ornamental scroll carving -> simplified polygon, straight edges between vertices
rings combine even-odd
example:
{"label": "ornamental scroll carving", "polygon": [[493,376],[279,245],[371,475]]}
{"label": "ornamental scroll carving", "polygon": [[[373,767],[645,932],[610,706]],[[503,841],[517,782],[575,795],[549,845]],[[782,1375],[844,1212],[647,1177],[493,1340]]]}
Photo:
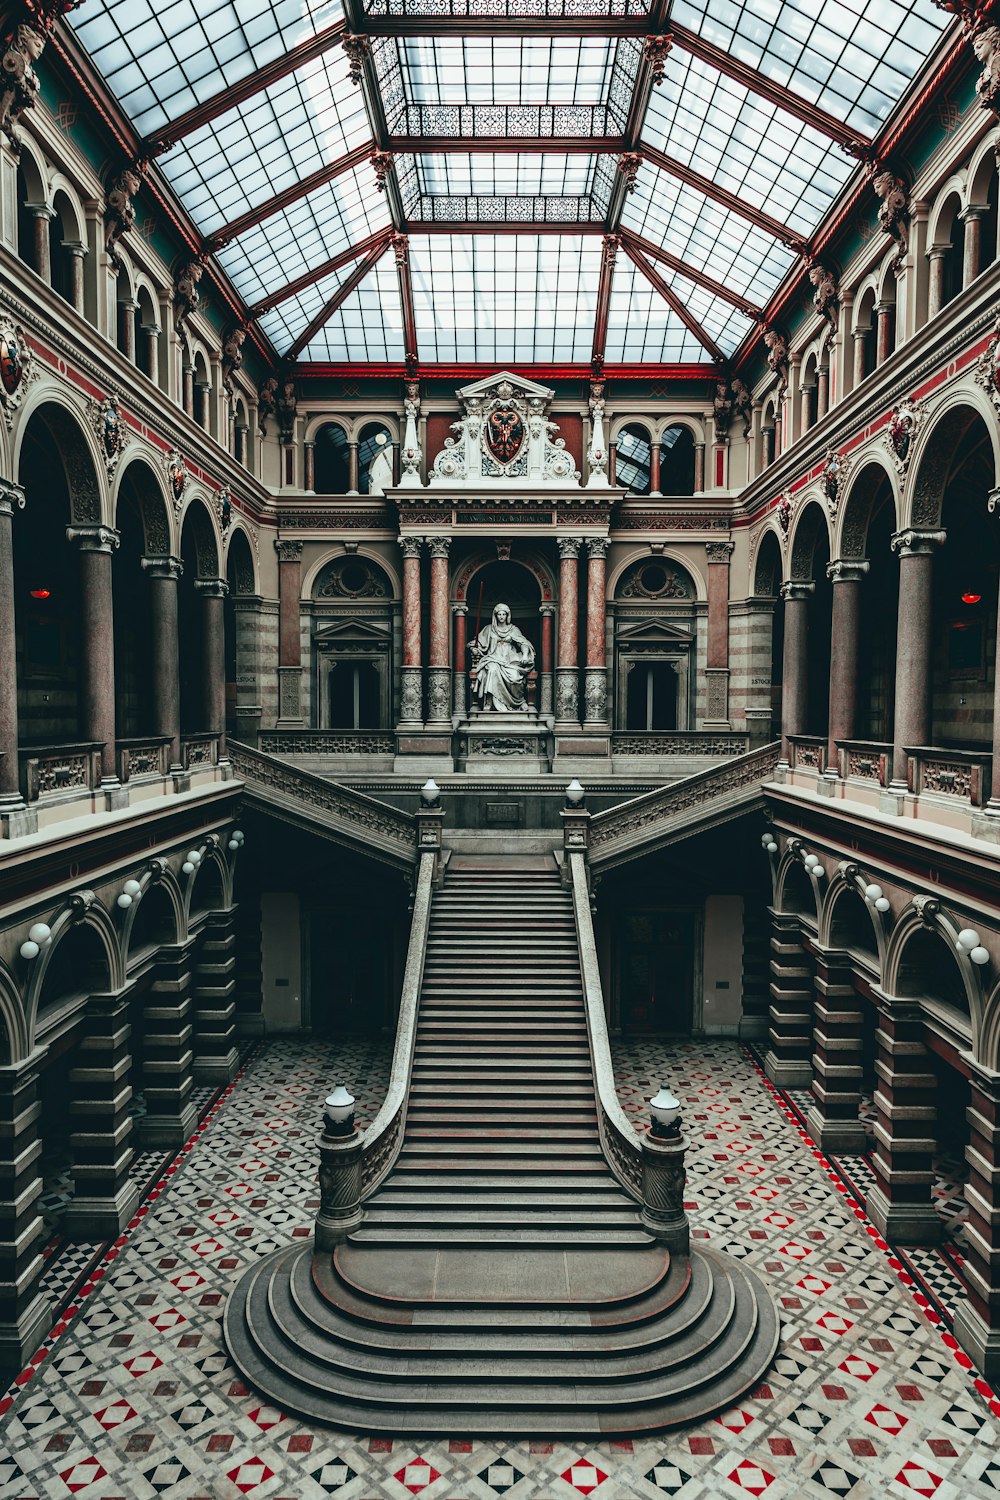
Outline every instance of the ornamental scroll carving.
{"label": "ornamental scroll carving", "polygon": [[903,399],[895,409],[890,412],[886,430],[886,445],[898,474],[905,475],[914,449],[914,438],[925,416],[923,408],[911,398],[907,397]]}
{"label": "ornamental scroll carving", "polygon": [[517,484],[525,487],[578,485],[581,477],[561,437],[557,437],[558,426],[548,418],[548,410],[554,393],[551,389],[503,371],[497,375],[465,387],[457,392],[464,413],[452,426],[453,434],[435,459],[428,481],[433,486],[444,484]]}

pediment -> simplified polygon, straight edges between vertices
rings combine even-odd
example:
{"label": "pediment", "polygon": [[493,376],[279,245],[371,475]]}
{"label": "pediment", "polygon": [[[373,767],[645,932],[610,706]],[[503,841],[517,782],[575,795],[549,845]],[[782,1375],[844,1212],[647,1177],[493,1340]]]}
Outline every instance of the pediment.
{"label": "pediment", "polygon": [[554,389],[530,380],[509,371],[504,370],[458,389],[456,394],[460,401],[485,397],[493,394],[497,385],[503,382],[509,383],[514,389],[515,394],[530,397],[540,398],[547,403],[554,397]]}
{"label": "pediment", "polygon": [[636,644],[690,645],[694,639],[690,632],[662,621],[646,619],[629,623],[619,622],[616,634],[619,645]]}
{"label": "pediment", "polygon": [[382,625],[375,621],[353,618],[333,622],[316,631],[313,638],[316,644],[332,644],[339,641],[368,642],[383,644],[391,641],[391,626]]}

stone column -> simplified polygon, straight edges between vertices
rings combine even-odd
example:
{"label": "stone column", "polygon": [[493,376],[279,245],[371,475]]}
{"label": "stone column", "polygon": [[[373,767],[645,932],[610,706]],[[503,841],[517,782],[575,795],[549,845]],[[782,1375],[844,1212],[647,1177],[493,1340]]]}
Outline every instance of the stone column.
{"label": "stone column", "polygon": [[989,210],[984,206],[971,206],[961,211],[959,217],[964,226],[963,253],[963,288],[968,287],[979,274],[982,266],[982,223]]}
{"label": "stone column", "polygon": [[151,616],[151,649],[153,684],[155,734],[170,737],[169,756],[172,770],[180,771],[179,650],[178,625],[178,580],[184,570],[180,560],[168,556],[142,558],[142,566],[149,576]]}
{"label": "stone column", "polygon": [[359,494],[359,469],[358,452],[359,446],[357,442],[348,442],[349,477],[348,486],[348,493],[354,495]]}
{"label": "stone column", "polygon": [[400,537],[400,546],[403,557],[403,589],[402,612],[403,643],[401,681],[400,728],[412,729],[422,728],[422,652],[421,629],[421,555],[423,539],[415,536]]}
{"label": "stone column", "polygon": [[812,965],[804,944],[803,936],[796,916],[772,913],[768,1047],[764,1063],[766,1075],[779,1087],[807,1088],[812,1080]]}
{"label": "stone column", "polygon": [[278,539],[275,543],[279,564],[279,656],[278,679],[278,727],[294,727],[302,724],[301,699],[301,652],[300,597],[302,542]]}
{"label": "stone column", "polygon": [[951,248],[934,246],[926,252],[929,265],[928,300],[928,319],[933,318],[941,309],[944,304],[945,260]]}
{"label": "stone column", "polygon": [[206,383],[200,382],[195,385],[194,418],[206,433],[210,432],[210,403],[211,387]]}
{"label": "stone column", "polygon": [[218,737],[218,758],[220,763],[226,759],[225,722],[225,625],[224,600],[228,593],[228,585],[223,579],[196,579],[195,589],[202,599],[203,672],[202,677],[203,726],[205,731]]}
{"label": "stone column", "polygon": [[863,1153],[866,1148],[866,1138],[860,1115],[863,1068],[864,1002],[854,987],[850,960],[846,954],[819,951],[814,948],[816,969],[814,1003],[813,1102],[806,1119],[806,1128],[823,1151],[837,1153]]}
{"label": "stone column", "polygon": [[872,331],[868,328],[855,328],[852,334],[854,351],[853,378],[852,388],[856,389],[866,377],[866,341]]}
{"label": "stone column", "polygon": [[[993,747],[991,790],[988,806],[989,813],[996,817],[1000,817],[1000,672],[996,672],[993,702]],[[1000,487],[989,492],[989,505],[994,512],[1000,505]],[[1000,601],[998,601],[998,630],[997,639],[1000,640]],[[3,579],[0,573],[0,602],[3,594]],[[0,638],[3,637],[3,619],[0,615]],[[0,500],[0,528],[3,524],[2,513],[2,500]],[[3,773],[3,763],[0,761],[0,777]],[[0,552],[2,552],[2,535],[0,535]],[[0,684],[0,695],[4,690]],[[0,786],[6,785],[0,781]]]}
{"label": "stone column", "polygon": [[315,493],[315,442],[304,442],[304,487],[309,492]]}
{"label": "stone column", "polygon": [[661,447],[658,440],[654,440],[651,444],[650,465],[650,496],[658,496],[661,492]]}
{"label": "stone column", "polygon": [[149,379],[158,385],[159,377],[159,339],[161,331],[158,325],[142,324],[140,330],[142,335],[143,351],[142,368]]}
{"label": "stone column", "polygon": [[893,534],[891,545],[900,557],[896,663],[894,742],[892,780],[896,791],[905,790],[907,779],[907,758],[904,747],[926,745],[930,736],[931,692],[931,639],[934,548],[945,541],[946,532],[911,529]]}
{"label": "stone column", "polygon": [[594,729],[607,728],[606,613],[606,559],[608,538],[602,537],[587,539],[588,566],[586,666],[585,675],[585,703],[586,727]]}
{"label": "stone column", "polygon": [[971,1172],[964,1193],[970,1212],[963,1231],[964,1276],[968,1300],[957,1305],[954,1323],[954,1336],[987,1378],[995,1382],[1000,1369],[1000,1182],[1000,1074],[967,1056],[971,1069],[971,1096],[967,1116],[971,1134],[965,1155]]}
{"label": "stone column", "polygon": [[581,543],[578,538],[558,538],[560,562],[558,650],[556,678],[556,718],[563,728],[579,727],[578,689],[579,681],[578,634],[578,559]]}
{"label": "stone column", "polygon": [[453,714],[460,718],[464,718],[467,712],[467,694],[468,660],[466,638],[467,604],[461,603],[453,606],[454,624],[453,697]]}
{"label": "stone column", "polygon": [[818,366],[817,373],[817,421],[824,417],[829,409],[830,375],[830,368],[828,362]]}
{"label": "stone column", "polygon": [[182,371],[183,395],[183,408],[186,414],[191,420],[195,420],[194,387],[194,376],[195,370],[193,364],[185,362]]}
{"label": "stone column", "polygon": [[235,924],[236,908],[227,911],[211,913],[206,920],[195,963],[193,991],[194,1009],[194,1049],[193,1072],[195,1081],[202,1084],[227,1084],[238,1072],[239,1056],[236,1044],[235,1016],[236,1012],[235,987]]}
{"label": "stone column", "polygon": [[608,469],[609,481],[610,486],[616,485],[617,481],[617,445],[613,441],[609,446],[608,452],[609,456],[609,465]]}
{"label": "stone column", "polygon": [[934,1178],[932,1160],[936,1145],[936,1079],[923,1041],[924,1026],[919,1007],[911,1001],[890,998],[876,992],[879,1025],[876,1035],[875,1151],[872,1162],[877,1182],[865,1203],[868,1217],[884,1237],[900,1243],[932,1244],[941,1239],[942,1226],[932,1202],[931,1189]]}
{"label": "stone column", "polygon": [[115,718],[114,633],[112,582],[112,553],[119,545],[119,533],[111,528],[96,525],[67,528],[67,539],[77,544],[80,561],[81,610],[80,668],[82,701],[81,728],[84,740],[103,745],[100,758],[102,787],[116,789],[120,786],[116,766]]}
{"label": "stone column", "polygon": [[34,259],[36,272],[47,284],[51,284],[51,256],[49,226],[55,215],[53,210],[45,205],[28,204],[34,223]]}
{"label": "stone column", "polygon": [[541,656],[539,712],[543,716],[551,716],[553,712],[553,631],[554,605],[547,603],[540,606],[541,628]]}
{"label": "stone column", "polygon": [[62,247],[68,256],[69,272],[69,299],[75,310],[81,314],[85,312],[84,279],[84,261],[87,254],[87,245],[78,241],[62,241]]}
{"label": "stone column", "polygon": [[34,817],[28,813],[22,798],[19,785],[17,686],[14,667],[15,607],[12,525],[14,508],[24,509],[25,491],[11,480],[0,480],[0,640],[7,642],[7,666],[0,674],[0,819],[11,834],[31,831],[27,822],[34,823]]}
{"label": "stone column", "polygon": [[245,468],[248,463],[248,424],[241,422],[234,422],[235,456],[237,462]]}
{"label": "stone column", "polygon": [[730,729],[728,709],[729,661],[729,573],[734,544],[730,542],[711,542],[706,545],[708,606],[707,615],[706,702],[705,728]]}
{"label": "stone column", "polygon": [[799,388],[800,406],[800,436],[805,436],[813,424],[814,419],[812,401],[812,395],[816,386],[803,383]]}
{"label": "stone column", "polygon": [[836,740],[856,738],[857,698],[857,681],[859,657],[861,591],[862,580],[869,570],[869,562],[863,559],[838,559],[827,565],[827,575],[833,585],[832,597],[829,708],[829,728],[826,763],[827,771],[839,772],[839,764]]}
{"label": "stone column", "polygon": [[48,1332],[54,1317],[49,1299],[37,1290],[44,1263],[42,1253],[44,1228],[37,1204],[42,1190],[40,1160],[42,1149],[39,1130],[41,1106],[36,1095],[39,1067],[43,1054],[38,1050],[22,1062],[0,1066],[0,1179],[4,1183],[0,1204],[0,1368],[8,1378],[21,1371]]}
{"label": "stone column", "polygon": [[69,1109],[73,1125],[70,1138],[75,1192],[64,1216],[65,1231],[72,1239],[104,1239],[116,1237],[135,1212],[138,1202],[138,1188],[129,1178],[133,1158],[131,1102],[132,1098],[129,1008],[128,994],[93,994],[87,1002],[83,1036],[76,1053],[77,1064],[69,1073],[70,1096]]}
{"label": "stone column", "polygon": [[694,445],[694,477],[693,490],[695,494],[703,493],[705,486],[705,444],[697,441]]}
{"label": "stone column", "polygon": [[892,318],[895,308],[895,304],[891,302],[880,302],[875,306],[876,320],[876,367],[881,366],[888,358],[893,351],[891,347]]}
{"label": "stone column", "polygon": [[156,976],[147,992],[143,1009],[143,1058],[142,1089],[146,1108],[138,1127],[143,1149],[177,1147],[184,1144],[197,1126],[197,1113],[192,1099],[193,1079],[191,965],[193,944],[189,943],[161,948],[157,957]]}
{"label": "stone column", "polygon": [[780,595],[784,603],[784,638],[782,704],[782,760],[787,764],[789,760],[789,736],[805,733],[808,702],[808,649],[809,601],[816,585],[811,581],[793,581],[781,585]]}
{"label": "stone column", "polygon": [[449,654],[449,574],[448,559],[451,537],[429,538],[430,566],[430,607],[429,630],[428,695],[428,726],[439,730],[450,728],[452,687]]}
{"label": "stone column", "polygon": [[762,468],[765,469],[773,463],[775,454],[775,425],[764,423],[762,427]]}
{"label": "stone column", "polygon": [[132,363],[136,363],[136,314],[138,310],[138,304],[132,300],[119,303],[121,322],[121,351],[126,359]]}

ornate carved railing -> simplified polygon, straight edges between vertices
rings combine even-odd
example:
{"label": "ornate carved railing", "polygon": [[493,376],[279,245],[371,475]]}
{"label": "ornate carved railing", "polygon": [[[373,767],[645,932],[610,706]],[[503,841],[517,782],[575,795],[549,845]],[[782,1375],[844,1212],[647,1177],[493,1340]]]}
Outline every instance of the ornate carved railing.
{"label": "ornate carved railing", "polygon": [[602,1148],[612,1170],[626,1191],[639,1202],[643,1200],[643,1154],[641,1140],[622,1110],[615,1087],[613,1066],[608,1038],[607,1023],[591,916],[585,853],[567,851],[565,858],[569,864],[595,1092],[599,1132]]}
{"label": "ornate carved railing", "polygon": [[393,864],[412,867],[417,857],[416,820],[414,816],[279,759],[231,739],[228,753],[235,775],[247,782],[247,795],[272,811],[283,811],[299,820],[308,821],[317,831],[327,831],[345,843]]}
{"label": "ornate carved railing", "polygon": [[718,733],[711,731],[683,731],[671,732],[649,731],[623,731],[613,733],[611,738],[613,755],[670,756],[698,756],[731,757],[746,753],[749,746],[749,736],[744,733]]}
{"label": "ornate carved railing", "polygon": [[908,758],[908,787],[916,795],[927,794],[952,797],[969,802],[976,807],[982,807],[988,796],[991,776],[992,754],[988,751],[965,751],[934,747],[905,747]]}
{"label": "ornate carved railing", "polygon": [[184,769],[188,770],[214,766],[218,763],[219,735],[212,733],[199,733],[183,736],[181,742],[181,759]]}
{"label": "ornate carved railing", "polygon": [[124,783],[146,777],[165,776],[169,769],[169,754],[170,737],[133,738],[116,740],[116,756],[118,777]]}
{"label": "ornate carved railing", "polygon": [[364,1135],[360,1167],[362,1200],[371,1195],[390,1171],[402,1146],[411,1077],[420,996],[430,918],[437,850],[421,854],[420,858],[389,1086],[385,1100],[374,1121]]}
{"label": "ornate carved railing", "polygon": [[396,750],[396,737],[394,732],[385,730],[268,730],[259,732],[257,739],[258,747],[262,752],[277,755],[322,755],[371,754],[394,755]]}
{"label": "ornate carved railing", "polygon": [[888,743],[847,740],[837,740],[836,744],[838,752],[839,773],[842,778],[870,781],[883,786],[888,786],[891,773],[892,745]]}
{"label": "ornate carved railing", "polygon": [[100,783],[100,753],[103,749],[103,743],[86,742],[48,746],[28,746],[19,748],[19,768],[21,793],[27,803],[47,800],[95,789]]}
{"label": "ornate carved railing", "polygon": [[825,737],[796,735],[788,737],[790,757],[790,765],[792,769],[813,769],[822,774],[825,769],[827,742]]}
{"label": "ornate carved railing", "polygon": [[698,822],[711,804],[724,804],[728,809],[751,804],[759,797],[761,784],[772,777],[779,758],[779,744],[775,742],[690,776],[681,778],[667,786],[632,799],[591,817],[589,827],[590,864],[594,867],[605,867],[648,851],[662,843],[668,843],[683,829]]}

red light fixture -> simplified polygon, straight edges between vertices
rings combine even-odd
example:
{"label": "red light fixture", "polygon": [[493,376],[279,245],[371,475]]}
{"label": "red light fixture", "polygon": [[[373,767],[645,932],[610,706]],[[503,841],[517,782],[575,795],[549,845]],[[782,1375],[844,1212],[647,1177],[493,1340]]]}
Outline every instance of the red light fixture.
{"label": "red light fixture", "polygon": [[978,593],[966,592],[961,594],[961,601],[967,605],[973,605],[979,603],[982,596]]}
{"label": "red light fixture", "polygon": [[36,600],[48,600],[51,596],[51,591],[43,588],[30,590],[30,597]]}

